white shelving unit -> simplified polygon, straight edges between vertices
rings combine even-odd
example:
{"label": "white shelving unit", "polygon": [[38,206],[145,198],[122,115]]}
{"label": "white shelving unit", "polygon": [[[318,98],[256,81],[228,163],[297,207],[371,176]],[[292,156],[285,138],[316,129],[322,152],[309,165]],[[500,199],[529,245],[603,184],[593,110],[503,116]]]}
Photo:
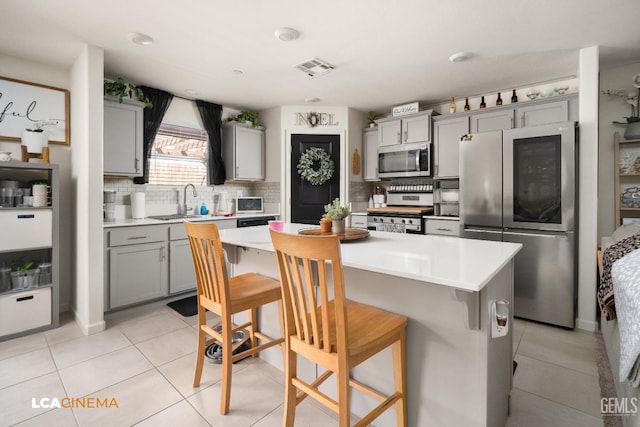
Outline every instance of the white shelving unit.
{"label": "white shelving unit", "polygon": [[[3,237],[0,247],[0,267],[15,267],[31,261],[34,268],[43,263],[51,263],[51,275],[42,283],[28,289],[4,288],[0,295],[0,341],[6,340],[57,327],[59,323],[59,205],[58,166],[54,164],[11,162],[0,162],[0,180],[14,180],[21,181],[24,188],[30,188],[33,182],[46,182],[51,188],[49,204],[43,207],[0,207],[0,227]],[[46,276],[38,275],[39,279]]]}

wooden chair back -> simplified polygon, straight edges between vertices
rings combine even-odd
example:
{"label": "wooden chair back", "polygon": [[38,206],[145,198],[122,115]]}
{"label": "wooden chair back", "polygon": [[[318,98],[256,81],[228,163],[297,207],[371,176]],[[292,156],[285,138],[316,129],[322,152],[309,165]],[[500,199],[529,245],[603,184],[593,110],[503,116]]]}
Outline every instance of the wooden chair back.
{"label": "wooden chair back", "polygon": [[193,259],[196,276],[198,298],[202,296],[211,301],[216,308],[218,313],[221,313],[222,307],[228,307],[230,303],[229,298],[229,287],[224,252],[217,225],[213,223],[196,223],[184,222],[189,240]]}
{"label": "wooden chair back", "polygon": [[[312,236],[294,235],[270,230],[282,287],[286,337],[296,338],[297,341],[324,353],[335,353],[346,348],[347,337],[344,282],[339,240],[334,236]],[[332,343],[330,331],[335,328],[335,342]]]}

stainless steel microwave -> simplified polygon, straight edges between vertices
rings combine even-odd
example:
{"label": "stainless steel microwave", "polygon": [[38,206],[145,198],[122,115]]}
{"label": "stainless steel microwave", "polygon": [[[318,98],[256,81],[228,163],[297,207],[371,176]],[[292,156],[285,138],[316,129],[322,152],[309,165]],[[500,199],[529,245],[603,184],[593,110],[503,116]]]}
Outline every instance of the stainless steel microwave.
{"label": "stainless steel microwave", "polygon": [[378,178],[384,178],[417,177],[427,176],[431,176],[431,143],[415,143],[413,144],[400,144],[396,145],[379,147],[378,152]]}

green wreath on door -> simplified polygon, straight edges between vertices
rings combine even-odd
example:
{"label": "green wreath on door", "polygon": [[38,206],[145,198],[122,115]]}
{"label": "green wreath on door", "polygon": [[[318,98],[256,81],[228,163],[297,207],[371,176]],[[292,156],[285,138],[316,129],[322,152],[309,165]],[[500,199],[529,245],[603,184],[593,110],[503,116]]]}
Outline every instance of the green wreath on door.
{"label": "green wreath on door", "polygon": [[[330,180],[334,173],[334,163],[329,154],[323,149],[316,147],[310,147],[301,156],[297,168],[298,174],[312,185],[321,185]],[[318,162],[320,164],[318,169],[314,169],[314,165]]]}

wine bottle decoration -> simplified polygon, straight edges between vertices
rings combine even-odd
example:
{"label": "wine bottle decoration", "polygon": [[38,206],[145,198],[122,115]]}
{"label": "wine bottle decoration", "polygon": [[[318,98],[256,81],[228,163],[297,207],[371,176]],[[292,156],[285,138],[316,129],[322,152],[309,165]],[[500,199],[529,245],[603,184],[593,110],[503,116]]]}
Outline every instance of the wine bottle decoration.
{"label": "wine bottle decoration", "polygon": [[480,108],[482,109],[486,108],[486,105],[485,100],[483,95],[481,98]]}
{"label": "wine bottle decoration", "polygon": [[501,94],[502,93],[498,92],[496,103],[496,106],[501,106],[503,103],[501,96]]}
{"label": "wine bottle decoration", "polygon": [[466,97],[465,100],[464,111],[468,111],[470,110],[470,106],[468,101],[468,97]]}
{"label": "wine bottle decoration", "polygon": [[516,90],[514,88],[512,91],[511,103],[516,103],[518,102],[518,98],[516,94]]}
{"label": "wine bottle decoration", "polygon": [[455,99],[452,95],[450,105],[450,114],[452,114],[456,112],[456,106]]}

